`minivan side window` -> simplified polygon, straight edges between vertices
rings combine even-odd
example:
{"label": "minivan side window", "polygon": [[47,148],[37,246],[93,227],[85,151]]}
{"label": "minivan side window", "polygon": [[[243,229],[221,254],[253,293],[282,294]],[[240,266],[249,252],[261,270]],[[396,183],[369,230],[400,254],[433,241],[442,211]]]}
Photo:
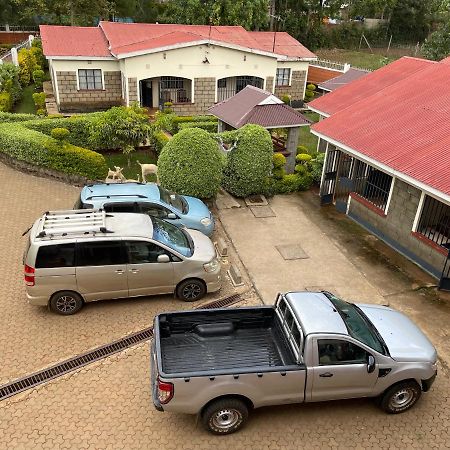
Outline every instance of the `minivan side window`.
{"label": "minivan side window", "polygon": [[350,342],[337,339],[320,339],[318,342],[319,365],[328,365],[351,364],[359,364],[366,363],[368,354],[364,349]]}
{"label": "minivan side window", "polygon": [[166,219],[168,215],[171,211],[163,206],[154,204],[144,203],[145,204],[140,204],[140,212],[148,214],[148,215],[162,219]]}
{"label": "minivan side window", "polygon": [[85,242],[77,244],[77,266],[100,266],[113,265],[126,264],[127,260],[124,247],[121,241],[97,241],[93,242]]}
{"label": "minivan side window", "polygon": [[107,212],[113,213],[118,212],[131,213],[138,212],[137,206],[136,203],[125,203],[127,202],[122,203],[118,202],[120,203],[114,203],[104,204],[103,209]]}
{"label": "minivan side window", "polygon": [[125,243],[128,255],[128,260],[130,264],[157,263],[157,259],[159,255],[166,254],[170,256],[166,250],[159,246],[153,243],[144,241],[126,241]]}
{"label": "minivan side window", "polygon": [[75,243],[64,244],[48,245],[39,247],[36,260],[35,268],[46,268],[69,267],[73,267],[75,260]]}

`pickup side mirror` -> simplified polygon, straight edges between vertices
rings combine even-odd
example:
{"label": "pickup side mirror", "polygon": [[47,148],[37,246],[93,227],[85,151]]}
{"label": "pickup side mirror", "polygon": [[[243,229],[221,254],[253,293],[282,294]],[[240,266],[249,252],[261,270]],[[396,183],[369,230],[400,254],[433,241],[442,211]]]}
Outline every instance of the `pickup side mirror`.
{"label": "pickup side mirror", "polygon": [[158,255],[157,260],[158,263],[166,263],[170,262],[170,259],[168,255],[166,254],[160,254],[162,255]]}
{"label": "pickup side mirror", "polygon": [[376,366],[375,363],[375,358],[371,355],[368,356],[367,365],[367,372],[370,373],[374,372]]}
{"label": "pickup side mirror", "polygon": [[176,214],[174,213],[168,213],[167,215],[167,219],[170,220],[176,220],[177,218]]}

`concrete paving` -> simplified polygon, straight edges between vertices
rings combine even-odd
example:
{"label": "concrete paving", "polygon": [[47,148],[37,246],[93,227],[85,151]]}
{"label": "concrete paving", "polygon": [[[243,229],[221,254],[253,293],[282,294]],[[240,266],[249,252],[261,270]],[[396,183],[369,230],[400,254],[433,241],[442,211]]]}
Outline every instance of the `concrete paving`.
{"label": "concrete paving", "polygon": [[[302,209],[297,196],[277,196],[270,201],[270,208],[274,213],[275,217],[256,217],[253,211],[259,207],[219,210],[219,216],[264,302],[268,304],[273,303],[277,293],[282,291],[299,290],[329,289],[347,299],[373,303],[383,304],[384,300],[380,293],[343,253],[338,249],[329,236],[320,230],[308,217],[308,212]],[[282,246],[283,248],[300,246],[309,258],[283,258],[277,248]]]}

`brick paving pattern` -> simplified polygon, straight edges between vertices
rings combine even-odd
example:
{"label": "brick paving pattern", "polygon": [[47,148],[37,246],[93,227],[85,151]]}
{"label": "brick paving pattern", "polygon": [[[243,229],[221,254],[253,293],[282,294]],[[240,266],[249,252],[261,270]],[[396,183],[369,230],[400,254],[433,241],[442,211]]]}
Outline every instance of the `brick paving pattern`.
{"label": "brick paving pattern", "polygon": [[[44,307],[31,306],[27,304],[23,282],[22,257],[27,237],[20,236],[45,210],[72,208],[80,189],[60,182],[28,175],[14,170],[0,163],[0,177],[7,189],[3,189],[0,245],[2,282],[0,286],[0,331],[1,362],[0,367],[0,384],[45,367],[56,362],[83,352],[88,349],[104,344],[151,325],[156,313],[169,310],[191,308],[198,305],[182,302],[170,295],[89,303],[77,315],[65,317],[51,313]],[[231,294],[233,290],[229,282],[225,282],[224,286],[218,293],[208,295],[203,301],[210,301]]]}

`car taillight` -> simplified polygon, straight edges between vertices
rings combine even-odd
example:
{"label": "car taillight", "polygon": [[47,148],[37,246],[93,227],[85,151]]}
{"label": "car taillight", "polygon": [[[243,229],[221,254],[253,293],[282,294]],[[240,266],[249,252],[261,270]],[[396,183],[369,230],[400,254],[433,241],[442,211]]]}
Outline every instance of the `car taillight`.
{"label": "car taillight", "polygon": [[25,284],[28,286],[34,286],[35,284],[35,270],[34,268],[27,265],[25,265],[24,270],[24,276]]}
{"label": "car taillight", "polygon": [[172,383],[163,382],[158,379],[158,399],[161,404],[167,404],[173,397],[174,391],[174,387]]}

